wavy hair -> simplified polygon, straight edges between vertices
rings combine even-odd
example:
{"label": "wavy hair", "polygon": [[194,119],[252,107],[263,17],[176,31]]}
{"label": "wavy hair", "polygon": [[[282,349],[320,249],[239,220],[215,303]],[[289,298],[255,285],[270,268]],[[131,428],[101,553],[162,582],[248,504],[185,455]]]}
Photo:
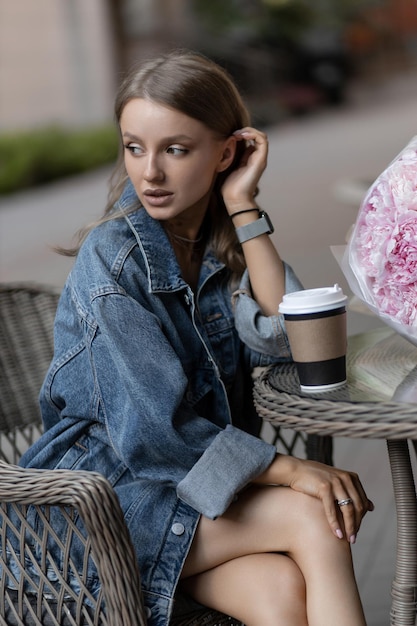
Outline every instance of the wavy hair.
{"label": "wavy hair", "polygon": [[[177,50],[140,65],[135,65],[126,75],[121,83],[115,99],[115,118],[118,125],[124,108],[129,101],[135,98],[143,98],[179,111],[184,114],[199,121],[220,136],[229,137],[233,132],[250,124],[250,115],[235,84],[227,71],[211,60],[199,53],[186,50]],[[223,182],[230,172],[235,169],[245,147],[243,142],[238,142],[234,161],[229,168],[217,176],[210,204],[210,229],[209,242],[218,259],[227,266],[235,277],[240,276],[245,268],[244,256],[222,198],[221,189]],[[110,178],[108,201],[103,215],[100,219],[79,231],[77,245],[72,249],[58,249],[63,255],[76,256],[82,242],[92,228],[103,222],[121,217],[121,213],[113,209],[120,196],[128,178],[124,163],[122,139],[120,135],[119,155],[113,172]],[[140,206],[139,199],[127,212],[132,212]]]}

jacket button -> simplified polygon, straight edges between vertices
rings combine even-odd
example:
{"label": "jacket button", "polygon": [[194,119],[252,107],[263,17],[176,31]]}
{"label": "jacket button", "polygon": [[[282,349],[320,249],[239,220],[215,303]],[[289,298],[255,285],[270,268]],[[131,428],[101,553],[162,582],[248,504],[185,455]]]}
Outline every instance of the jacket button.
{"label": "jacket button", "polygon": [[185,531],[185,528],[183,524],[181,523],[174,523],[171,529],[172,533],[178,536],[182,535]]}

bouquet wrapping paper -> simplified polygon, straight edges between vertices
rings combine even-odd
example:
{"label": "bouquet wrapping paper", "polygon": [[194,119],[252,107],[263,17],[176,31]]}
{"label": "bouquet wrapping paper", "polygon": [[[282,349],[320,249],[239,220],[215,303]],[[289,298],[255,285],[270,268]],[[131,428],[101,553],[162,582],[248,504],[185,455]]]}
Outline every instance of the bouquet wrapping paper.
{"label": "bouquet wrapping paper", "polygon": [[368,190],[361,204],[342,262],[342,269],[354,294],[368,306],[371,310],[396,331],[417,345],[417,137],[416,135],[379,176]]}

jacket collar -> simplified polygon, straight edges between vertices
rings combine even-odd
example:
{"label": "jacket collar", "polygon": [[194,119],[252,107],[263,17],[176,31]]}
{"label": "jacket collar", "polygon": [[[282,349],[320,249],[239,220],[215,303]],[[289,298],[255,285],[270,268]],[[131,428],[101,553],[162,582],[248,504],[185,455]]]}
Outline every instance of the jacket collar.
{"label": "jacket collar", "polygon": [[[130,180],[129,179],[116,206],[123,214],[138,243],[146,265],[148,276],[148,286],[149,292],[170,291],[175,291],[186,288],[187,284],[182,277],[179,265],[173,249],[164,229],[159,221],[151,217],[141,205],[135,212],[127,212],[138,203],[138,197]],[[218,261],[211,250],[207,248],[204,255],[199,278],[198,288],[214,274],[223,268],[224,264]]]}

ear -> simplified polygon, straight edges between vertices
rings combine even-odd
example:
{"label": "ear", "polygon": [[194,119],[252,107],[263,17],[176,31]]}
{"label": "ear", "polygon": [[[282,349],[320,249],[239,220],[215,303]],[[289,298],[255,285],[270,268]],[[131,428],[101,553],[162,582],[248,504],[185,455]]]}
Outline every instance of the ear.
{"label": "ear", "polygon": [[225,140],[222,151],[219,163],[218,162],[217,172],[222,172],[226,170],[233,162],[235,156],[237,140],[233,135]]}

